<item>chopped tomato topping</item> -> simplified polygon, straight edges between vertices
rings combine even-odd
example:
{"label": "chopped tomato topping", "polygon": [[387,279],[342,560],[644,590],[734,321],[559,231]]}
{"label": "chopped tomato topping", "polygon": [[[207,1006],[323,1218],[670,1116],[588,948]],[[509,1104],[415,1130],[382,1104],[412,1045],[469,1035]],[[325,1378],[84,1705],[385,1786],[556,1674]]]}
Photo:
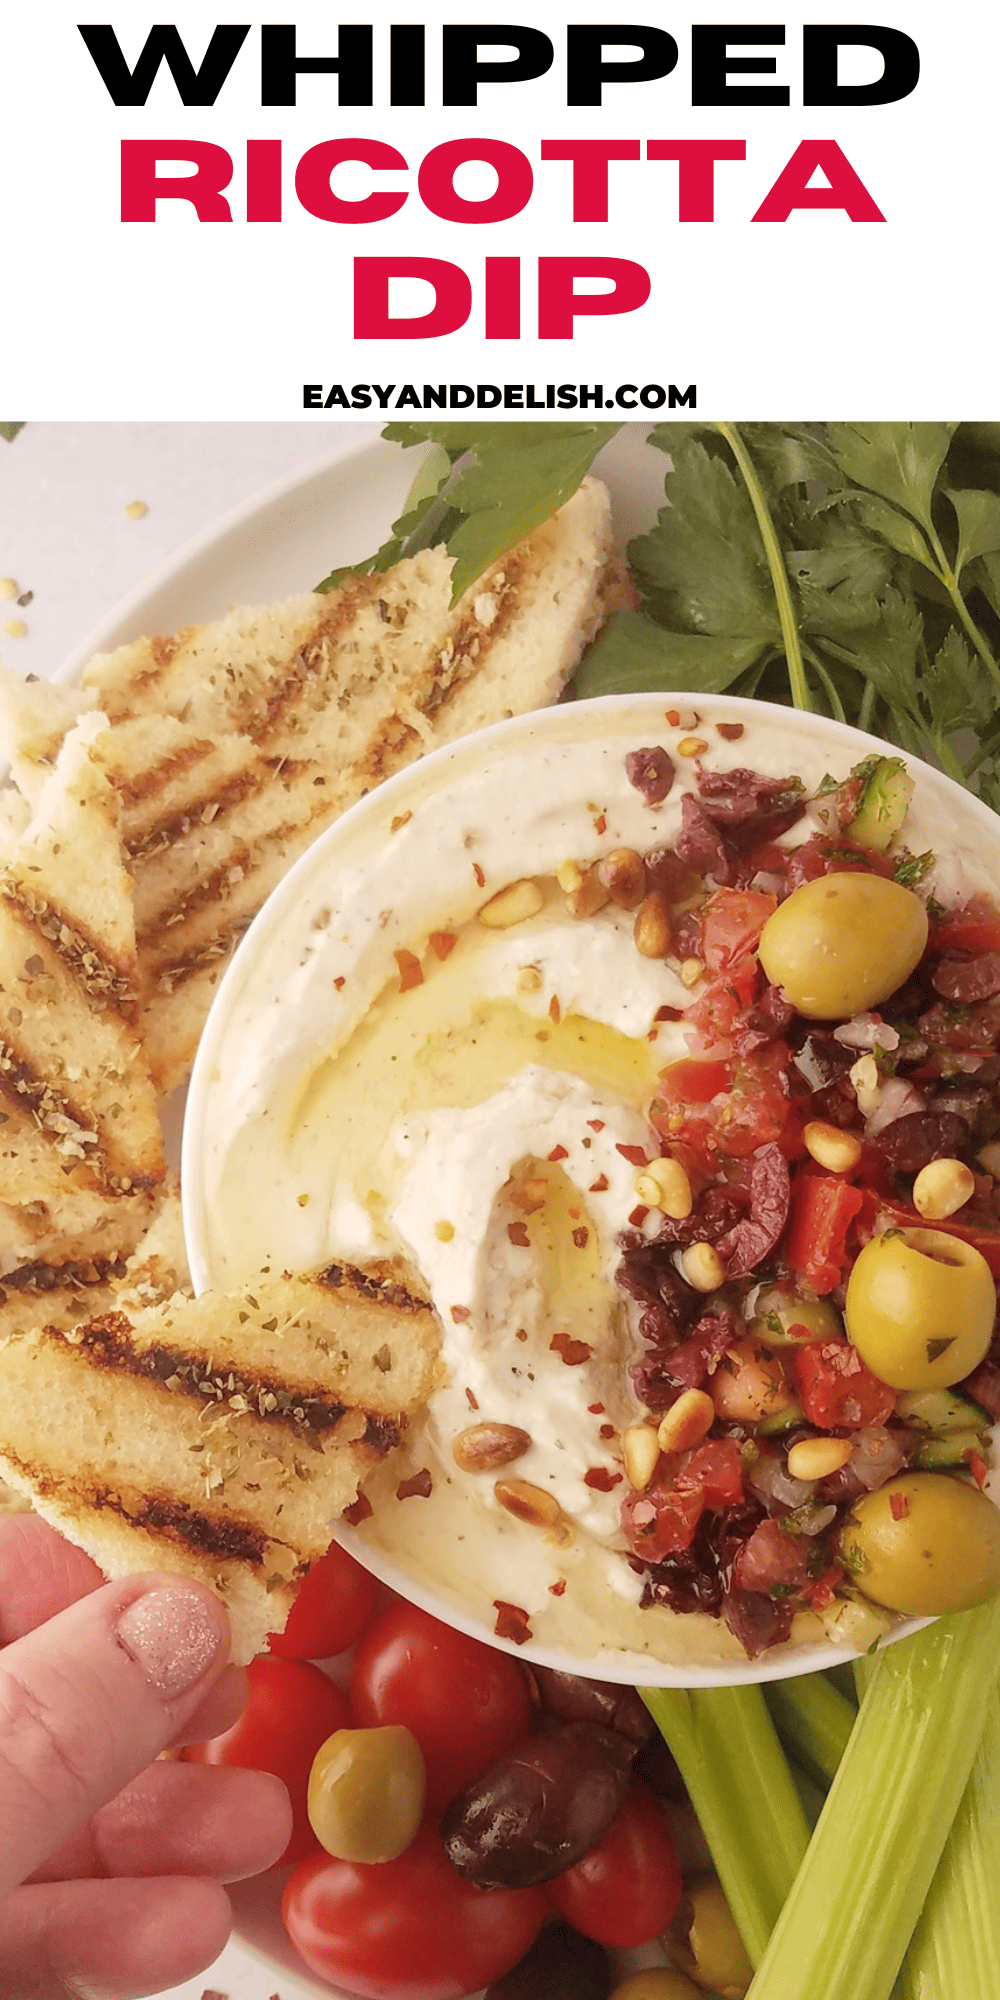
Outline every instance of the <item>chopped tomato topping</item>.
{"label": "chopped tomato topping", "polygon": [[803,1411],[809,1422],[821,1429],[854,1429],[884,1424],[896,1408],[895,1391],[873,1374],[853,1345],[845,1340],[808,1344],[794,1353],[793,1368]]}
{"label": "chopped tomato topping", "polygon": [[739,1445],[731,1438],[707,1440],[693,1450],[675,1479],[679,1490],[700,1490],[705,1507],[717,1509],[737,1505],[743,1498],[742,1462]]}
{"label": "chopped tomato topping", "polygon": [[645,1561],[654,1563],[690,1547],[704,1508],[701,1492],[695,1489],[682,1490],[669,1486],[655,1487],[644,1493],[629,1491],[622,1503],[622,1523],[629,1545]]}
{"label": "chopped tomato topping", "polygon": [[777,896],[766,893],[722,888],[715,891],[701,911],[702,937],[702,956],[708,970],[714,975],[724,972],[756,947],[765,923],[777,906]]}
{"label": "chopped tomato topping", "polygon": [[808,1538],[788,1534],[777,1519],[768,1519],[761,1522],[738,1551],[734,1567],[734,1579],[743,1589],[763,1594],[791,1595],[801,1593],[808,1580],[810,1542]]}
{"label": "chopped tomato topping", "polygon": [[1000,911],[989,895],[977,895],[968,900],[961,908],[949,913],[931,928],[930,949],[937,953],[967,953],[971,958],[1000,949]]}
{"label": "chopped tomato topping", "polygon": [[800,1172],[793,1185],[789,1226],[783,1244],[784,1255],[791,1269],[803,1277],[819,1296],[830,1292],[841,1278],[847,1261],[846,1237],[851,1222],[865,1206],[865,1197],[862,1191],[833,1174]]}
{"label": "chopped tomato topping", "polygon": [[736,1023],[755,1000],[761,980],[760,968],[755,956],[748,954],[729,963],[686,1014],[686,1020],[697,1032],[696,1048],[707,1054],[720,1053],[724,1055],[730,1053],[728,1039]]}

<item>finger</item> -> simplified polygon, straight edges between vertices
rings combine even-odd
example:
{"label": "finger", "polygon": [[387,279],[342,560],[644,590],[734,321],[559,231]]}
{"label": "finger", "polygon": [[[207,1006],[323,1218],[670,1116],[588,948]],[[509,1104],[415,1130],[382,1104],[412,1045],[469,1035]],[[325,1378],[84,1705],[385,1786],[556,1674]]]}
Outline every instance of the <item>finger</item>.
{"label": "finger", "polygon": [[214,1883],[176,1879],[167,1880],[65,1883],[22,1887],[0,1908],[0,1988],[5,2000],[139,2000],[140,1996],[157,1994],[209,1968],[223,1948],[231,1931],[231,1911],[225,1892]]}
{"label": "finger", "polygon": [[188,1744],[204,1742],[229,1729],[241,1716],[246,1705],[249,1692],[249,1684],[245,1668],[229,1664],[211,1687],[178,1733],[171,1741],[170,1748],[179,1749]]}
{"label": "finger", "polygon": [[36,1870],[33,1881],[53,1881],[79,1877],[147,1877],[176,1875],[234,1881],[262,1872],[279,1860],[291,1836],[292,1816],[287,1790],[280,1780],[269,1774],[235,1768],[217,1768],[155,1762]]}
{"label": "finger", "polygon": [[93,1560],[33,1514],[0,1515],[0,1646],[17,1640],[86,1595],[101,1587],[104,1579]]}
{"label": "finger", "polygon": [[141,1772],[182,1729],[227,1661],[230,1634],[224,1609],[211,1592],[188,1580],[162,1573],[103,1586],[0,1653],[0,1896],[24,1879],[80,1825]]}

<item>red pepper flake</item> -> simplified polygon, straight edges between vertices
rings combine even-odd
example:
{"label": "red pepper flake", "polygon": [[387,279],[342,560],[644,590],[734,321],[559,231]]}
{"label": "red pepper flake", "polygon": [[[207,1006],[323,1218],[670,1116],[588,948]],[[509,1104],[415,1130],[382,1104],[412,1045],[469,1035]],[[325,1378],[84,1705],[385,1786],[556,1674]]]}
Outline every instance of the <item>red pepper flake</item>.
{"label": "red pepper flake", "polygon": [[523,1221],[516,1221],[507,1225],[507,1232],[510,1242],[516,1247],[530,1248],[530,1243],[527,1230],[527,1224]]}
{"label": "red pepper flake", "polygon": [[395,950],[393,954],[397,963],[400,979],[400,992],[404,992],[422,984],[424,976],[419,958],[411,951],[405,948]]}
{"label": "red pepper flake", "polygon": [[593,1414],[603,1415],[605,1411],[605,1406],[600,1401],[591,1405],[587,1406],[588,1413]]}
{"label": "red pepper flake", "polygon": [[548,1009],[548,1014],[554,1025],[558,1025],[561,1020],[561,1006],[557,995],[553,995],[550,1001]]}
{"label": "red pepper flake", "polygon": [[515,1338],[522,1343],[527,1342],[528,1337],[527,1330],[521,1327],[516,1330]]}
{"label": "red pepper flake", "polygon": [[586,1226],[582,1226],[572,1231],[572,1239],[575,1245],[578,1249],[582,1249],[586,1247],[589,1240],[589,1231]]}
{"label": "red pepper flake", "polygon": [[396,1498],[401,1501],[411,1497],[430,1497],[433,1487],[430,1469],[425,1467],[411,1477],[401,1482],[396,1489]]}
{"label": "red pepper flake", "polygon": [[560,1597],[565,1593],[566,1587],[566,1578],[561,1578],[547,1587],[553,1596]]}
{"label": "red pepper flake", "polygon": [[654,1020],[658,1023],[683,1019],[683,1010],[666,1004],[657,1009]]}
{"label": "red pepper flake", "polygon": [[602,835],[606,832],[607,826],[607,822],[606,815],[602,812],[595,818],[594,823],[595,830],[598,835]]}
{"label": "red pepper flake", "polygon": [[576,1339],[565,1331],[554,1335],[549,1344],[550,1351],[558,1352],[566,1366],[579,1366],[591,1358],[592,1348],[588,1343]]}
{"label": "red pepper flake", "polygon": [[334,987],[338,990],[342,989],[346,982],[345,976],[341,975],[335,977],[333,981]]}
{"label": "red pepper flake", "polygon": [[586,1121],[590,1129],[595,1132],[599,1132],[603,1130],[605,1125],[605,1121],[598,1119]]}
{"label": "red pepper flake", "polygon": [[[224,1993],[217,1989],[205,1989],[202,1994],[201,2000],[229,2000],[229,1995]],[[277,2000],[277,1996],[274,1996],[274,2000]]]}
{"label": "red pepper flake", "polygon": [[599,1435],[604,1440],[609,1440],[616,1435],[616,1426],[612,1423],[608,1422],[603,1424],[599,1427]]}
{"label": "red pepper flake", "polygon": [[606,1467],[591,1467],[584,1473],[584,1484],[595,1491],[610,1492],[617,1484],[621,1483],[623,1475],[619,1473],[611,1473]]}
{"label": "red pepper flake", "polygon": [[890,1494],[890,1510],[894,1520],[902,1520],[909,1514],[911,1503],[909,1495],[903,1492],[897,1491]]}
{"label": "red pepper flake", "polygon": [[470,1317],[470,1308],[460,1305],[453,1305],[450,1309],[451,1316],[454,1323],[458,1324],[463,1323],[468,1321]]}
{"label": "red pepper flake", "polygon": [[363,1492],[359,1492],[357,1499],[343,1510],[343,1518],[352,1525],[358,1525],[373,1514],[372,1504]]}
{"label": "red pepper flake", "polygon": [[984,1489],[988,1475],[988,1468],[981,1455],[974,1451],[970,1451],[966,1456],[970,1469],[978,1487]]}
{"label": "red pepper flake", "polygon": [[476,861],[472,865],[475,878],[479,887],[485,886],[485,875],[483,869]]}
{"label": "red pepper flake", "polygon": [[648,1155],[642,1146],[616,1143],[616,1151],[631,1164],[640,1167],[645,1167],[648,1163]]}
{"label": "red pepper flake", "polygon": [[577,1207],[571,1207],[568,1212],[571,1219],[575,1221],[579,1221],[582,1213],[581,1209]]}
{"label": "red pepper flake", "polygon": [[464,1392],[470,1408],[475,1411],[479,1409],[479,1405],[478,1400],[471,1388],[467,1386]]}
{"label": "red pepper flake", "polygon": [[649,1214],[649,1207],[639,1204],[628,1214],[628,1223],[634,1228],[641,1228]]}
{"label": "red pepper flake", "polygon": [[745,724],[737,722],[732,723],[720,723],[716,725],[717,733],[725,740],[735,741],[740,739],[745,732]]}
{"label": "red pepper flake", "polygon": [[680,727],[680,712],[675,709],[668,709],[665,713],[665,719],[671,727]]}
{"label": "red pepper flake", "polygon": [[494,1629],[495,1636],[521,1645],[532,1637],[527,1612],[519,1606],[500,1600],[494,1600],[493,1604],[498,1614]]}
{"label": "red pepper flake", "polygon": [[588,1191],[592,1193],[606,1191],[610,1185],[606,1174],[601,1174],[595,1182],[591,1184]]}
{"label": "red pepper flake", "polygon": [[429,944],[435,955],[440,961],[444,961],[450,954],[457,942],[457,934],[447,931],[432,931],[429,935]]}
{"label": "red pepper flake", "polygon": [[549,1162],[556,1162],[564,1159],[568,1157],[568,1151],[564,1146],[557,1144],[546,1157]]}

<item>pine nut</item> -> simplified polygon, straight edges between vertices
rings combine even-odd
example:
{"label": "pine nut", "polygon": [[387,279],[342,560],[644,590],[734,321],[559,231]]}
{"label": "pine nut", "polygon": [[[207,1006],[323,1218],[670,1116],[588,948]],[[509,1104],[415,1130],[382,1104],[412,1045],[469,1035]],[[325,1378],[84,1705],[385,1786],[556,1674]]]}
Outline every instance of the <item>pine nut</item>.
{"label": "pine nut", "polygon": [[679,974],[682,984],[687,988],[692,988],[703,975],[705,968],[703,962],[694,956],[681,961],[679,968]]}
{"label": "pine nut", "polygon": [[681,1255],[680,1264],[682,1275],[695,1290],[706,1293],[717,1289],[725,1280],[725,1266],[715,1247],[707,1242],[696,1242],[687,1247]]}
{"label": "pine nut", "polygon": [[668,1453],[687,1450],[701,1442],[710,1430],[716,1414],[712,1398],[701,1390],[691,1389],[684,1392],[664,1415],[658,1427],[657,1436],[661,1450]]}
{"label": "pine nut", "polygon": [[623,1451],[626,1473],[632,1487],[643,1492],[651,1484],[660,1456],[660,1448],[656,1430],[649,1425],[639,1424],[627,1428],[623,1435]]}
{"label": "pine nut", "polygon": [[566,896],[570,914],[578,918],[590,917],[606,905],[609,899],[609,891],[602,880],[599,864],[593,863],[583,874],[579,886]]}
{"label": "pine nut", "polygon": [[555,871],[556,881],[561,890],[568,895],[575,893],[581,886],[583,879],[583,872],[575,860],[566,860],[559,864]]}
{"label": "pine nut", "polygon": [[932,1220],[947,1218],[965,1205],[975,1191],[975,1178],[970,1169],[961,1161],[955,1158],[933,1160],[918,1173],[913,1184],[912,1197],[914,1206],[923,1217]]}
{"label": "pine nut", "polygon": [[812,1120],[805,1125],[803,1135],[807,1152],[821,1166],[833,1173],[847,1173],[857,1166],[861,1156],[862,1144],[859,1137],[822,1120]]}
{"label": "pine nut", "polygon": [[532,1445],[530,1435],[519,1427],[496,1422],[485,1421],[467,1428],[455,1438],[452,1449],[455,1461],[461,1469],[472,1472],[496,1470],[524,1455]]}
{"label": "pine nut", "polygon": [[976,1156],[979,1163],[994,1179],[1000,1179],[1000,1142],[995,1140],[989,1142],[980,1149]]}
{"label": "pine nut", "polygon": [[815,1481],[829,1476],[842,1468],[853,1454],[854,1446],[850,1439],[828,1438],[808,1438],[800,1441],[789,1449],[786,1460],[788,1473],[792,1478],[807,1481]]}
{"label": "pine nut", "polygon": [[512,927],[525,921],[539,912],[543,906],[544,900],[543,892],[537,882],[530,878],[525,878],[507,886],[487,901],[478,912],[480,922],[488,927],[502,929]]}
{"label": "pine nut", "polygon": [[668,954],[671,938],[670,907],[661,891],[653,891],[643,899],[637,910],[634,929],[634,940],[639,953],[648,958],[663,958]]}
{"label": "pine nut", "polygon": [[672,1219],[686,1219],[691,1213],[693,1198],[689,1178],[681,1163],[668,1155],[653,1160],[637,1178],[635,1185],[636,1192],[646,1205],[660,1210]]}
{"label": "pine nut", "polygon": [[551,1530],[563,1523],[562,1509],[554,1495],[529,1482],[515,1479],[495,1481],[494,1492],[499,1504],[516,1518],[530,1525]]}
{"label": "pine nut", "polygon": [[646,892],[646,872],[644,860],[636,850],[623,847],[614,850],[597,865],[600,878],[616,906],[628,910],[636,909],[643,900]]}
{"label": "pine nut", "polygon": [[693,758],[701,755],[707,750],[708,746],[706,739],[695,736],[686,736],[677,743],[677,754],[685,758]]}

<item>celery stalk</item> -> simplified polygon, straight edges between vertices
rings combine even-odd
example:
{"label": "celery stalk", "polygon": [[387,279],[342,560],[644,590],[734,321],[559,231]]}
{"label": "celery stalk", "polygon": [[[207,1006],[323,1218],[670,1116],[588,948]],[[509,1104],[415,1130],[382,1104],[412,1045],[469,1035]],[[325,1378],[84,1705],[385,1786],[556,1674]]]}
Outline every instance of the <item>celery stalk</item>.
{"label": "celery stalk", "polygon": [[948,1841],[904,1963],[901,1985],[902,2000],[996,2000],[1000,1992],[1000,1695],[994,1694],[989,1707],[984,1735]]}
{"label": "celery stalk", "polygon": [[825,1785],[832,1783],[857,1718],[857,1711],[820,1673],[788,1681],[771,1683],[764,1689],[766,1702],[786,1753],[794,1757],[806,1772]]}
{"label": "celery stalk", "polygon": [[889,1647],[876,1658],[859,1716],[804,1862],[748,1993],[752,2000],[888,2000],[971,1772],[995,1690],[1000,1652],[1000,1598],[972,1612],[946,1618]]}
{"label": "celery stalk", "polygon": [[805,1815],[758,1686],[696,1690],[660,1689],[639,1690],[677,1762],[704,1832],[736,1925],[752,1962],[757,1965],[806,1852],[809,1837]]}

